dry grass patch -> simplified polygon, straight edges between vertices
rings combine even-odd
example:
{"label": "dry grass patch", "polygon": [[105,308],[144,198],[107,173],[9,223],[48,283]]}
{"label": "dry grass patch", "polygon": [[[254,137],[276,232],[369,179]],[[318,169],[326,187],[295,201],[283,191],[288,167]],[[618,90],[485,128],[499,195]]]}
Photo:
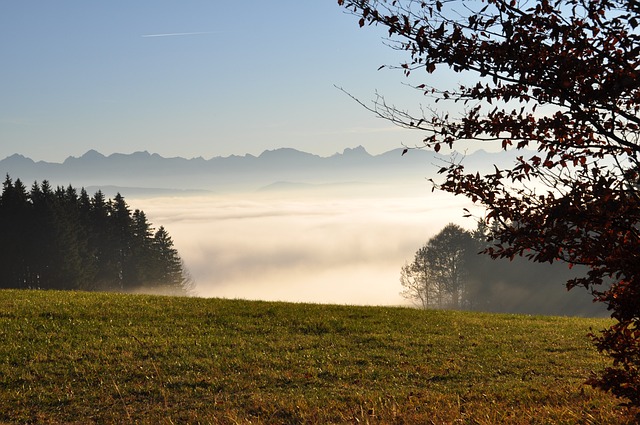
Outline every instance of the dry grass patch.
{"label": "dry grass patch", "polygon": [[603,368],[608,361],[595,352],[586,336],[590,328],[599,329],[607,325],[605,320],[415,310],[411,309],[298,304],[86,293],[18,291],[0,291],[0,423],[126,423],[299,424],[310,423],[617,424],[633,423],[632,416],[611,397],[582,385],[589,372]]}

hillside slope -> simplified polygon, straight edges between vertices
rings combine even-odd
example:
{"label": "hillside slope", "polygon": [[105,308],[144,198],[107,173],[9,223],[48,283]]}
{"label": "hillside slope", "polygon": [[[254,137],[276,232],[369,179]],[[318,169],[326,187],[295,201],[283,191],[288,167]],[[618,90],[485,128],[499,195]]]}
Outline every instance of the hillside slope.
{"label": "hillside slope", "polygon": [[277,303],[105,294],[17,291],[0,291],[0,423],[9,423],[345,423],[472,423],[476,424],[583,423],[614,424],[633,423],[611,397],[581,384],[589,373],[606,365],[585,336],[591,327],[598,329],[606,324],[602,319],[587,319],[478,314],[446,311],[419,311],[414,309]]}

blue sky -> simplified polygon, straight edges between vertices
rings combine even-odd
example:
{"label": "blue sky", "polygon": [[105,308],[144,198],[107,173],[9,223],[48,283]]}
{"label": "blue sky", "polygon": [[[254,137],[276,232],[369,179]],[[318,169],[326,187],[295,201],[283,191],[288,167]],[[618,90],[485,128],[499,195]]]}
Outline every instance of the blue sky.
{"label": "blue sky", "polygon": [[293,0],[228,2],[160,0],[112,1],[62,0],[53,1],[7,0],[0,5],[0,159],[18,152],[35,160],[58,161],[95,149],[105,154],[145,150],[167,156],[202,157],[253,154],[280,147],[291,147],[325,156],[360,144],[373,154],[400,147],[401,143],[417,144],[421,135],[403,131],[371,115],[333,86],[339,85],[363,100],[372,99],[376,89],[403,107],[420,100],[417,94],[405,85],[401,72],[385,69],[378,71],[379,65],[400,63],[401,56],[382,44],[383,29],[359,29],[356,17],[344,13],[335,0]]}

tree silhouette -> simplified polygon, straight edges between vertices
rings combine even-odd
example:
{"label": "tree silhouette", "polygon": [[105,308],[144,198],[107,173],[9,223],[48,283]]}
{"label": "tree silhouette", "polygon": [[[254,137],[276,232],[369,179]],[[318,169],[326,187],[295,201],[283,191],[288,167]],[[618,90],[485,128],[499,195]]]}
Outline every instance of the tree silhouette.
{"label": "tree silhouette", "polygon": [[0,198],[0,288],[16,288],[78,290],[137,291],[161,288],[163,294],[186,295],[192,288],[192,281],[167,231],[162,226],[155,234],[143,211],[136,209],[133,214],[121,194],[108,201],[99,190],[91,199],[83,188],[79,194],[72,186],[52,188],[47,181],[33,184],[29,193],[19,179],[14,182],[7,175]]}
{"label": "tree silhouette", "polygon": [[5,288],[11,287],[24,288],[31,286],[32,275],[27,265],[27,254],[30,248],[28,238],[22,237],[30,232],[29,223],[30,212],[27,206],[27,196],[26,189],[18,178],[15,183],[7,176],[3,184],[3,191],[0,200],[0,235],[7,241],[12,240],[14,244],[0,243],[0,268],[3,272],[0,278],[0,287]]}
{"label": "tree silhouette", "polygon": [[183,262],[174,246],[173,240],[162,225],[154,234],[152,242],[152,252],[155,264],[152,270],[155,272],[154,277],[154,281],[158,287],[169,293],[174,293],[185,289],[188,293],[191,288],[192,284],[191,278],[184,270]]}
{"label": "tree silhouette", "polygon": [[413,262],[402,267],[400,280],[404,289],[401,295],[425,308],[450,308],[457,309],[469,306],[471,300],[466,296],[467,286],[467,279],[469,274],[468,263],[469,257],[477,253],[476,246],[469,232],[457,225],[450,223],[416,252]]}
{"label": "tree silhouette", "polygon": [[410,263],[406,263],[401,269],[400,282],[403,289],[401,295],[423,309],[427,309],[431,307],[435,307],[438,296],[427,255],[427,247],[423,246],[415,252],[414,260]]}
{"label": "tree silhouette", "polygon": [[[639,173],[640,103],[640,34],[638,30],[640,10],[637,1],[537,0],[525,2],[514,0],[489,0],[485,2],[377,0],[337,0],[360,18],[359,25],[378,24],[387,28],[391,46],[407,53],[409,59],[399,66],[407,76],[419,70],[434,74],[444,67],[462,75],[467,82],[449,90],[428,81],[414,86],[432,102],[415,115],[387,104],[382,96],[366,107],[400,126],[423,131],[423,145],[438,151],[445,146],[452,148],[462,141],[496,144],[503,149],[524,150],[512,167],[484,175],[464,168],[464,161],[453,160],[439,171],[445,178],[435,185],[440,189],[465,196],[487,208],[486,220],[499,225],[488,253],[497,259],[522,256],[537,262],[565,261],[570,265],[585,265],[589,270],[585,276],[568,281],[568,287],[583,286],[608,307],[616,323],[593,339],[599,349],[612,357],[613,365],[589,383],[628,400],[630,404],[640,406],[640,196],[638,192]],[[457,105],[464,105],[458,116],[453,112]],[[536,149],[534,154],[523,149]]]}

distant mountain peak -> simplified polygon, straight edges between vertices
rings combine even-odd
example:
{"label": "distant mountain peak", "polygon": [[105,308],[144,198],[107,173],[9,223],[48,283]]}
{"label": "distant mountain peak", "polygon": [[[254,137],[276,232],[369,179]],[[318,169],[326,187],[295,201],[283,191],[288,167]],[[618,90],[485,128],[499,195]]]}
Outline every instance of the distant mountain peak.
{"label": "distant mountain peak", "polygon": [[95,150],[91,149],[81,156],[79,157],[70,156],[66,158],[63,162],[63,164],[67,164],[85,162],[93,162],[105,159],[105,156]]}
{"label": "distant mountain peak", "polygon": [[342,154],[344,156],[370,156],[370,155],[362,145],[360,145],[354,148],[345,148]]}
{"label": "distant mountain peak", "polygon": [[301,156],[315,156],[315,155],[305,152],[292,148],[277,148],[279,149],[266,150],[259,155],[259,159],[260,158],[282,157]]}
{"label": "distant mountain peak", "polygon": [[9,160],[14,160],[25,161],[34,162],[33,160],[22,155],[17,153],[14,154],[9,156],[4,159]]}
{"label": "distant mountain peak", "polygon": [[105,158],[105,156],[97,151],[92,149],[92,150],[87,151],[87,152],[79,158],[89,160],[101,159]]}
{"label": "distant mountain peak", "polygon": [[[149,157],[152,155],[146,150],[142,151],[137,151],[129,155],[130,156],[140,158],[144,158]],[[125,153],[124,155],[126,155]]]}

